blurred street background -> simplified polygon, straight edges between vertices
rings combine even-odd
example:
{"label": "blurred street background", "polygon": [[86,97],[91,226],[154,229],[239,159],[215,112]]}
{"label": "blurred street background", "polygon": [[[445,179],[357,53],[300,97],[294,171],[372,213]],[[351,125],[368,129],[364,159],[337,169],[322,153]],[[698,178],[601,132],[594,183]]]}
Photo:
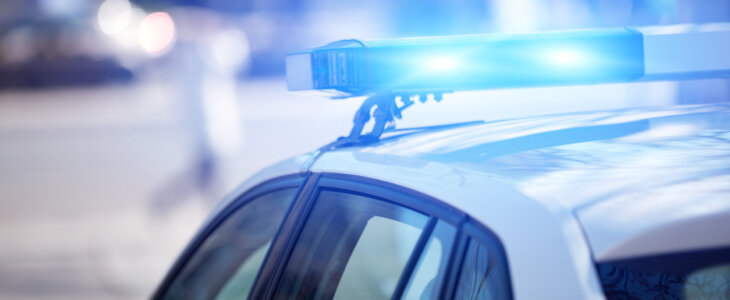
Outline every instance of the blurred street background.
{"label": "blurred street background", "polygon": [[[374,39],[432,35],[518,32],[605,27],[642,26],[730,22],[730,0],[387,0],[351,1],[327,0],[39,0],[5,0],[0,3],[0,299],[136,299],[148,297],[171,264],[217,202],[256,171],[277,161],[313,150],[349,132],[353,115],[362,100],[329,100],[325,94],[287,93],[284,77],[284,57],[287,52],[317,46],[340,39]],[[444,95],[444,102],[417,105],[405,112],[400,127],[484,119],[493,120],[553,113],[645,106],[721,102],[730,100],[730,85],[726,79],[501,90]]]}

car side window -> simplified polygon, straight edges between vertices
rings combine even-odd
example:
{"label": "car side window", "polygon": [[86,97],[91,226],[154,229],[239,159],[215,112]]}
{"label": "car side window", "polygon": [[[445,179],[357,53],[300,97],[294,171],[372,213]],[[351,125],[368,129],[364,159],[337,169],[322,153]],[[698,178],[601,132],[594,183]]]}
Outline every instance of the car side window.
{"label": "car side window", "polygon": [[297,193],[297,188],[287,188],[262,195],[250,200],[224,220],[203,242],[182,268],[163,295],[162,299],[242,299],[247,298],[271,244]]}
{"label": "car side window", "polygon": [[402,299],[411,300],[417,300],[438,299],[443,283],[445,274],[449,266],[449,261],[457,231],[455,227],[443,221],[439,221],[435,227],[432,234],[424,248],[423,252],[416,265],[409,281],[404,291]]}
{"label": "car side window", "polygon": [[505,258],[501,253],[501,249],[494,243],[484,243],[471,237],[468,241],[466,252],[462,263],[460,275],[456,288],[455,299],[512,299],[509,277]]}
{"label": "car side window", "polygon": [[390,299],[419,240],[430,218],[415,211],[384,201],[364,196],[335,191],[323,190],[318,195],[314,206],[289,259],[275,294],[275,299]]}

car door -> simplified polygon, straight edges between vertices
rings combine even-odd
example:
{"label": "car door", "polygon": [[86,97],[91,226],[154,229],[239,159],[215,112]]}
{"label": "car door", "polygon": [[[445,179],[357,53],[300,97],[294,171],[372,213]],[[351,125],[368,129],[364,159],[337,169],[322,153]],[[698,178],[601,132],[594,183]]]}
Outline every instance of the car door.
{"label": "car door", "polygon": [[335,174],[312,174],[311,176],[278,178],[248,191],[234,201],[211,221],[194,240],[178,261],[156,293],[154,299],[303,299],[510,299],[511,295],[506,259],[499,240],[487,229],[470,221],[466,215],[436,200],[408,189],[366,178]]}
{"label": "car door", "polygon": [[[465,299],[512,299],[506,262],[501,245],[494,235],[483,227],[471,225],[466,215],[436,200],[408,189],[366,178],[337,174],[319,174],[304,207],[305,212],[289,240],[278,240],[275,248],[283,249],[276,264],[270,264],[251,296],[257,299],[442,299],[456,296]],[[482,238],[486,238],[491,242],[484,243]]]}

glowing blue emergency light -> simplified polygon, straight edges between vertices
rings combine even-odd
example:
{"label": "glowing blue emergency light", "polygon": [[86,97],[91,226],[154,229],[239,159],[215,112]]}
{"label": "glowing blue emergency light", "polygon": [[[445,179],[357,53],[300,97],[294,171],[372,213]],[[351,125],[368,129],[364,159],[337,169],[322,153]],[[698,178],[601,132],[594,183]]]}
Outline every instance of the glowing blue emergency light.
{"label": "glowing blue emergency light", "polygon": [[286,59],[288,90],[334,90],[355,96],[387,93],[417,94],[466,90],[537,86],[590,84],[644,80],[658,80],[726,76],[730,73],[730,24],[710,24],[706,25],[687,25],[633,29],[609,29],[525,34],[453,36],[372,41],[344,40],[321,47],[290,53]]}
{"label": "glowing blue emergency light", "polygon": [[[351,133],[326,147],[333,148],[349,145],[361,145],[378,140],[383,132],[401,116],[401,112],[414,103],[413,96],[424,102],[430,93],[439,101],[441,93],[464,90],[538,86],[591,84],[617,82],[730,77],[730,24],[707,24],[703,25],[681,25],[635,29],[611,29],[507,35],[481,35],[438,37],[375,41],[343,40],[317,48],[291,53],[286,58],[288,90],[324,90],[344,93],[348,96],[369,95],[355,115]],[[363,134],[364,126],[371,118],[376,120],[369,134]]]}
{"label": "glowing blue emergency light", "polygon": [[484,35],[418,38],[364,42],[352,40],[338,42],[322,47],[292,53],[287,56],[287,75],[290,90],[335,90],[355,95],[385,92],[450,91],[510,87],[578,84],[634,80],[644,74],[643,36],[637,31],[625,29],[611,30],[583,31],[512,35]]}

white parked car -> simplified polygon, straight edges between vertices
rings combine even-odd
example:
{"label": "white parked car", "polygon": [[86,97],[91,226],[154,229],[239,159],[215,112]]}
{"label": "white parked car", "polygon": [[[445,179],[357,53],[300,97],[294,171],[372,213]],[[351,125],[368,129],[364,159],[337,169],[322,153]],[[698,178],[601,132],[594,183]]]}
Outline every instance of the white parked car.
{"label": "white parked car", "polygon": [[[730,105],[686,106],[570,114],[491,122],[477,122],[409,129],[390,129],[386,127],[411,100],[410,93],[380,93],[367,99],[357,118],[351,135],[310,153],[281,162],[258,173],[222,202],[164,280],[153,298],[162,299],[439,299],[730,299]],[[290,64],[311,68],[298,73],[317,79],[317,62],[306,62],[317,53],[291,60]],[[359,42],[330,45],[316,50],[367,49],[373,45]],[[375,126],[371,134],[360,134],[374,106]],[[329,52],[323,56],[350,67],[347,55]],[[325,88],[305,79],[294,82],[295,87]],[[357,94],[364,89],[333,87],[339,91]],[[341,81],[349,68],[337,74]],[[454,65],[441,58],[440,65]],[[478,80],[466,88],[478,88]],[[324,64],[338,69],[337,63]]]}

